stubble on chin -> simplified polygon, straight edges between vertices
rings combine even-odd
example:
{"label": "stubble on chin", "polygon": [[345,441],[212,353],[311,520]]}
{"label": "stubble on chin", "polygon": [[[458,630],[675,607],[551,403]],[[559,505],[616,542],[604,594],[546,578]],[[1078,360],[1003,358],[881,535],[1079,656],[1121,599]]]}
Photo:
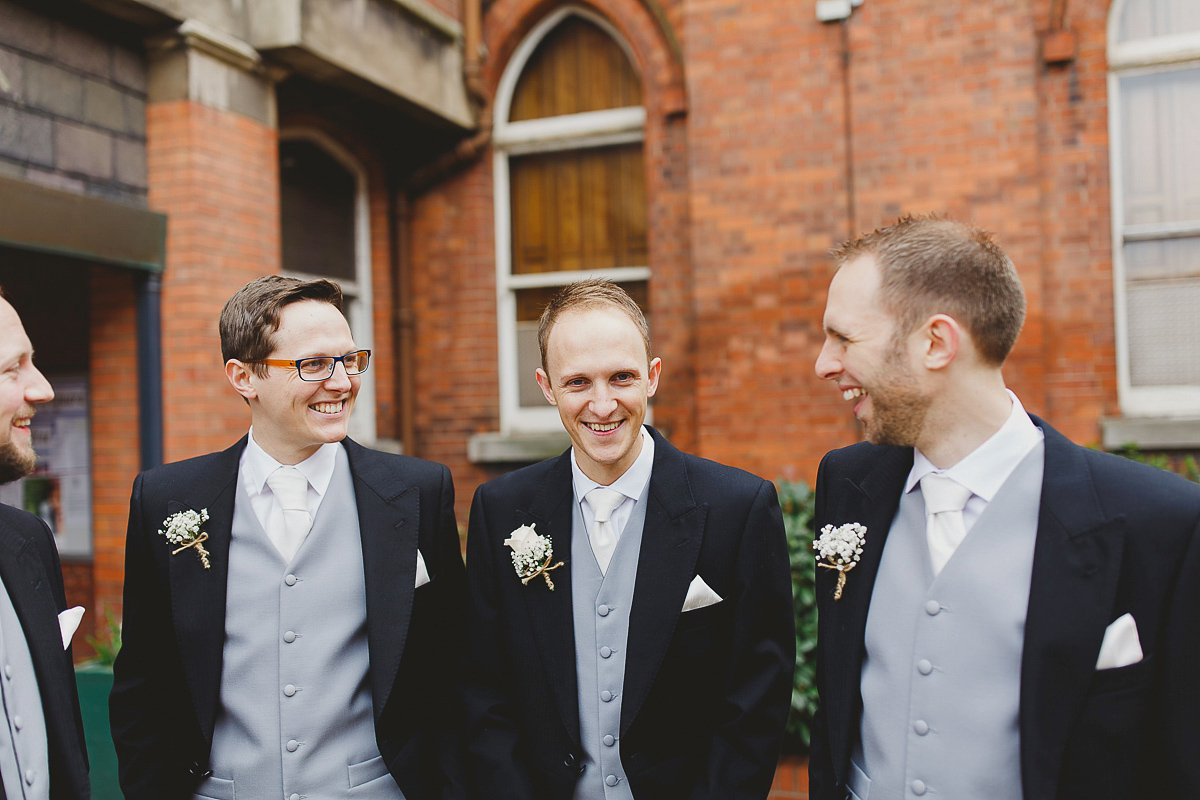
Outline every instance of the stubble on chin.
{"label": "stubble on chin", "polygon": [[19,448],[15,443],[10,440],[0,446],[0,484],[6,484],[28,475],[33,472],[36,465],[36,454],[30,449]]}

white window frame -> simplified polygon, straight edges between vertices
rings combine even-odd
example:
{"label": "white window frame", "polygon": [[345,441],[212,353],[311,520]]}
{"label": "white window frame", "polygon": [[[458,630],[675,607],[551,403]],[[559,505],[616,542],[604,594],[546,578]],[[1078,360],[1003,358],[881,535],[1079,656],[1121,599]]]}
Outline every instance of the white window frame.
{"label": "white window frame", "polygon": [[1200,236],[1200,222],[1126,225],[1124,221],[1124,187],[1122,156],[1122,98],[1120,92],[1120,78],[1187,68],[1200,68],[1200,32],[1156,37],[1125,42],[1118,42],[1120,20],[1129,0],[1114,0],[1108,22],[1108,76],[1113,270],[1119,404],[1124,415],[1136,417],[1193,417],[1200,414],[1200,386],[1133,386],[1131,381],[1124,245],[1130,242],[1173,239],[1185,236]]}
{"label": "white window frame", "polygon": [[588,10],[571,5],[554,11],[534,27],[517,49],[499,81],[496,94],[493,133],[494,206],[495,226],[499,386],[501,433],[506,435],[561,431],[561,423],[555,407],[523,408],[519,402],[520,381],[534,381],[534,375],[519,375],[517,353],[516,290],[562,285],[590,277],[601,277],[620,283],[649,280],[652,271],[646,264],[611,269],[512,275],[509,157],[516,155],[581,149],[644,141],[646,114],[643,105],[514,122],[508,121],[515,88],[532,54],[545,37],[569,16],[579,16],[603,30],[623,49],[631,64],[638,63],[627,43],[610,23]]}
{"label": "white window frame", "polygon": [[[279,132],[279,141],[306,141],[319,147],[350,173],[354,178],[356,186],[355,198],[354,241],[355,281],[336,280],[344,294],[344,311],[350,324],[351,332],[358,347],[373,350],[373,321],[372,268],[370,244],[370,222],[367,173],[359,161],[338,142],[319,130],[308,128],[290,128]],[[369,368],[362,376],[359,393],[349,424],[349,435],[356,441],[368,445],[376,443],[376,398],[374,372],[379,366],[374,354]],[[284,270],[283,275],[309,280],[330,277]]]}

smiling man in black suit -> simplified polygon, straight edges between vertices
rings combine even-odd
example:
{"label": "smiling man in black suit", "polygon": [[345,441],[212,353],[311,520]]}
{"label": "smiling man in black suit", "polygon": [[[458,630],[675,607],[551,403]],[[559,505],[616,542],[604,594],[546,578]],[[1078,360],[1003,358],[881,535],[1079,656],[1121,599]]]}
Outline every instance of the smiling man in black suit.
{"label": "smiling man in black suit", "polygon": [[[58,553],[52,534],[41,519],[23,511],[0,504],[0,662],[3,668],[0,731],[0,797],[72,800],[90,797],[87,757],[69,639],[78,624],[82,609],[67,610]],[[36,460],[31,441],[30,419],[35,415],[35,405],[50,401],[55,396],[49,383],[33,363],[33,348],[15,309],[0,296],[0,483],[8,483],[33,472]]]}
{"label": "smiling man in black suit", "polygon": [[468,717],[467,738],[474,789],[481,800],[761,800],[769,793],[789,705],[794,659],[794,634],[788,559],[780,509],[773,484],[745,472],[682,453],[643,422],[660,380],[661,361],[652,357],[645,316],[622,288],[606,281],[592,279],[565,287],[543,312],[539,328],[542,363],[536,378],[574,443],[563,455],[499,478],[479,488],[471,511],[467,557],[471,603],[471,660],[464,696]]}

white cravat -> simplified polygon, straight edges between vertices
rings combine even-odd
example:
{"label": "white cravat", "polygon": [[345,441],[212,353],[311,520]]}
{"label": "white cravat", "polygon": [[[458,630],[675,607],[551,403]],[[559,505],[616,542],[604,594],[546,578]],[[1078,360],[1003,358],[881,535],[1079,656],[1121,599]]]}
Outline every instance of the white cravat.
{"label": "white cravat", "polygon": [[972,494],[970,490],[945,475],[930,473],[921,478],[920,483],[926,509],[928,546],[934,575],[938,575],[967,534],[962,513],[965,504]]}
{"label": "white cravat", "polygon": [[308,480],[301,472],[293,467],[281,466],[269,475],[266,480],[282,512],[273,514],[267,532],[270,539],[285,560],[290,562],[308,534],[312,524],[307,502]]}
{"label": "white cravat", "polygon": [[618,491],[605,487],[595,487],[584,496],[592,510],[594,522],[590,534],[590,542],[601,572],[605,574],[615,549],[617,536],[610,521],[611,513],[625,501],[625,495]]}

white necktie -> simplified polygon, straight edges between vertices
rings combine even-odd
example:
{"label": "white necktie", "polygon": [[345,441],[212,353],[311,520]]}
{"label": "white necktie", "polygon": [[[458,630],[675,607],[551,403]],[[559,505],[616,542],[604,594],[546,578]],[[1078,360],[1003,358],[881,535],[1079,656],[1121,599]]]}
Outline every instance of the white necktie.
{"label": "white necktie", "polygon": [[926,509],[927,527],[927,539],[934,576],[938,575],[967,534],[961,512],[966,502],[973,495],[971,491],[947,476],[931,473],[920,479],[921,489]]}
{"label": "white necktie", "polygon": [[610,521],[611,513],[625,501],[625,495],[618,491],[605,487],[597,487],[588,492],[585,496],[592,510],[594,522],[590,536],[591,545],[601,571],[605,575],[616,545],[616,533]]}
{"label": "white necktie", "polygon": [[267,481],[283,513],[272,515],[272,522],[267,532],[270,539],[285,560],[290,562],[300,547],[311,527],[312,520],[308,510],[307,496],[308,480],[303,474],[293,467],[284,467],[278,468],[268,476]]}

